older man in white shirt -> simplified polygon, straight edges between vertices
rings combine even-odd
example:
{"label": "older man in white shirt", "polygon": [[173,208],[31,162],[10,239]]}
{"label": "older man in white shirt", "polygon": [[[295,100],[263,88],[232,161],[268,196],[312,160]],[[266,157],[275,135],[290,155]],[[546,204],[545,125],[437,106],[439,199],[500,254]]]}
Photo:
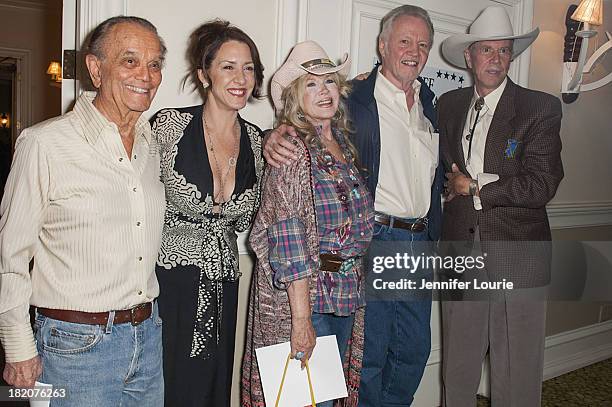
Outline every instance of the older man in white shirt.
{"label": "older man in white shirt", "polygon": [[[164,191],[160,178],[158,150],[149,124],[141,115],[149,107],[161,82],[165,47],[154,26],[146,20],[135,17],[114,17],[100,24],[92,33],[86,61],[93,85],[98,89],[80,96],[71,112],[24,130],[17,141],[15,157],[0,209],[0,337],[6,356],[4,378],[9,384],[19,387],[31,387],[37,379],[61,390],[52,405],[93,405],[97,406],[140,405],[163,405],[161,326],[155,302],[159,289],[154,272],[165,208]],[[34,330],[30,326],[29,306],[36,308]]]}

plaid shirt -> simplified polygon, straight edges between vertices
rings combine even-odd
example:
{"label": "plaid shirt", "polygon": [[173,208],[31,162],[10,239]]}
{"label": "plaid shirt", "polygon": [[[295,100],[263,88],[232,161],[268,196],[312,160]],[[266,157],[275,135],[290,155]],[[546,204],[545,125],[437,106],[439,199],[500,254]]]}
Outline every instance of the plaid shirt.
{"label": "plaid shirt", "polygon": [[[312,179],[314,184],[315,209],[320,253],[334,253],[346,259],[338,272],[326,272],[318,270],[319,259],[308,258],[304,225],[299,218],[292,218],[281,221],[268,227],[269,253],[269,260],[274,273],[274,283],[278,288],[285,289],[290,282],[308,277],[314,272],[318,272],[316,297],[312,312],[323,313],[330,313],[343,316],[352,314],[358,308],[365,305],[365,295],[363,291],[362,264],[361,256],[365,254],[371,240],[374,220],[373,202],[364,182],[355,166],[337,161],[325,148],[310,147]],[[345,156],[349,156],[342,133],[335,133],[336,139],[344,151]]]}

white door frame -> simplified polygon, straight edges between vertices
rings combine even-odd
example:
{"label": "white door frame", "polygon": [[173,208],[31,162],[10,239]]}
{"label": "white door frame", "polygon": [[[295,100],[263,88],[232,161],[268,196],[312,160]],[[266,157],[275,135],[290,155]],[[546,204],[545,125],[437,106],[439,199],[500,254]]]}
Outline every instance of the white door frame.
{"label": "white door frame", "polygon": [[[108,18],[118,15],[125,15],[127,11],[128,0],[63,0],[62,55],[64,50],[81,50],[84,41],[87,35],[101,22]],[[77,75],[77,79],[64,79],[62,82],[62,112],[69,111],[74,102],[83,89]],[[76,68],[78,73],[80,62],[79,54],[77,52],[77,59]]]}

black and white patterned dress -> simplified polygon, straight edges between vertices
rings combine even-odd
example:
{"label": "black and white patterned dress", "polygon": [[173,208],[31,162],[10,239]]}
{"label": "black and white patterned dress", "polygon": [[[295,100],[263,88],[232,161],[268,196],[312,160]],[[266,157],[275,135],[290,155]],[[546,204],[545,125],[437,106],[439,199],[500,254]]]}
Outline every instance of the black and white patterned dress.
{"label": "black and white patterned dress", "polygon": [[[180,378],[185,365],[176,361],[182,360],[190,366],[199,363],[192,359],[220,361],[219,351],[232,353],[221,358],[225,361],[232,360],[237,300],[237,281],[240,275],[238,264],[237,232],[249,230],[259,203],[259,187],[264,165],[261,150],[261,129],[239,117],[241,131],[239,152],[236,168],[235,187],[230,201],[223,204],[220,214],[213,213],[213,177],[207,151],[202,122],[203,105],[190,107],[160,110],[152,120],[153,133],[159,143],[161,162],[161,176],[165,186],[167,205],[161,244],[157,264],[157,273],[160,284],[160,313],[164,322],[164,367],[167,391],[172,391],[173,382],[186,382]],[[222,343],[228,334],[230,343]]]}

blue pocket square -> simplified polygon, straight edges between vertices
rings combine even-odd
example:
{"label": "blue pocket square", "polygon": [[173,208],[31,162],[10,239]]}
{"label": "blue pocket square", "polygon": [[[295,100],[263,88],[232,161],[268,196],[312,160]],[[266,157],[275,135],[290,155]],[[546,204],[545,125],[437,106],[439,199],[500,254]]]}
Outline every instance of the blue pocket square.
{"label": "blue pocket square", "polygon": [[506,148],[504,152],[505,158],[515,158],[516,151],[520,141],[511,138],[507,140],[507,144]]}

